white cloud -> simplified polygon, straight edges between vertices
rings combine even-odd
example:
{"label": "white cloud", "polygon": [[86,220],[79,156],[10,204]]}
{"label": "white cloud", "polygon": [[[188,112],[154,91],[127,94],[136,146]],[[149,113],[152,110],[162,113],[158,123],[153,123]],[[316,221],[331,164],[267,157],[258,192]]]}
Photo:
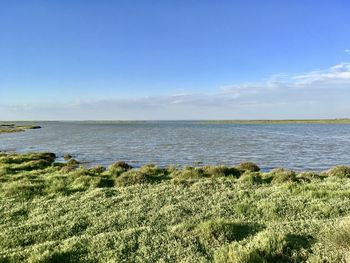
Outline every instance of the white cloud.
{"label": "white cloud", "polygon": [[255,83],[245,83],[229,85],[217,88],[210,93],[182,93],[166,96],[151,96],[126,99],[80,100],[72,102],[62,103],[23,104],[17,105],[0,105],[0,119],[184,119],[267,118],[350,117],[348,102],[350,95],[350,63],[341,63],[324,70],[317,70],[300,74],[282,74],[274,75],[266,80]]}
{"label": "white cloud", "polygon": [[295,89],[316,89],[327,88],[331,89],[344,88],[350,88],[350,63],[340,63],[326,70],[315,70],[310,72],[299,74],[290,75],[286,74],[272,75],[266,82],[254,83],[236,84],[223,87],[220,89],[227,93],[232,93],[236,98],[246,95],[258,94],[280,90]]}
{"label": "white cloud", "polygon": [[344,52],[348,54],[350,54],[350,49],[345,49]]}

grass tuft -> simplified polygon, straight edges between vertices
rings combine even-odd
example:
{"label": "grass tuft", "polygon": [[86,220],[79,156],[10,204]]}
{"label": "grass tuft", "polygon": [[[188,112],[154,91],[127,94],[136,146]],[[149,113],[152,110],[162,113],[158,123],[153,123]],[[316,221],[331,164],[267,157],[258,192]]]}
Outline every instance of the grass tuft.
{"label": "grass tuft", "polygon": [[333,167],[326,172],[327,175],[332,177],[345,178],[350,178],[350,167],[346,166],[336,166],[334,167]]}
{"label": "grass tuft", "polygon": [[242,162],[244,163],[240,163],[237,167],[237,169],[244,171],[247,171],[256,172],[260,171],[260,167],[255,164],[256,163],[250,162]]}

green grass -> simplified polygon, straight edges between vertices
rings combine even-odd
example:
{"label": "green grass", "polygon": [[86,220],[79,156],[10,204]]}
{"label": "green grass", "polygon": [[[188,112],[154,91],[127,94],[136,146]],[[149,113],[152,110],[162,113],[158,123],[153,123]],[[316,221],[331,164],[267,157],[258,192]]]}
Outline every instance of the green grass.
{"label": "green grass", "polygon": [[37,129],[41,128],[40,126],[36,125],[30,125],[26,124],[26,125],[21,124],[5,123],[0,123],[0,134],[3,133],[9,133],[22,132],[29,129]]}
{"label": "green grass", "polygon": [[46,153],[16,154],[12,153],[0,153],[0,262],[217,262],[350,262],[350,179],[347,166],[336,167],[320,174],[308,172],[300,173],[283,169],[275,169],[268,173],[261,172],[251,163],[235,167],[217,166],[189,167],[179,168],[171,167],[161,168],[154,165],[148,165],[135,169],[122,162],[118,162],[107,168],[100,166],[85,169],[78,162],[54,163],[55,155]]}

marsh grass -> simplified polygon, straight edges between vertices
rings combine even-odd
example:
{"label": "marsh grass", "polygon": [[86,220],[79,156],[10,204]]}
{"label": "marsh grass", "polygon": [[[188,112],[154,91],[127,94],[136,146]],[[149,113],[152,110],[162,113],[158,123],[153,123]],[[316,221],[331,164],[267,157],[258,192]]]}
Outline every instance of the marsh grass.
{"label": "marsh grass", "polygon": [[240,163],[237,167],[238,170],[245,171],[256,172],[260,171],[260,169],[255,163],[249,162],[242,162],[244,163]]}
{"label": "marsh grass", "polygon": [[350,167],[344,166],[335,166],[327,171],[326,174],[329,176],[337,177],[342,178],[350,178]]}
{"label": "marsh grass", "polygon": [[0,122],[0,134],[3,133],[9,133],[22,132],[29,129],[40,129],[41,127],[37,125],[25,125],[7,124],[1,124]]}
{"label": "marsh grass", "polygon": [[186,167],[182,168],[170,167],[162,168],[152,164],[136,169],[123,162],[118,162],[107,168],[100,166],[84,168],[77,162],[55,163],[55,155],[48,153],[32,153],[28,154],[0,153],[0,262],[343,262],[349,259],[350,241],[350,226],[348,218],[350,214],[350,180],[347,167],[342,166],[333,168],[321,174],[310,172],[298,173],[284,169],[276,169],[266,173],[249,168],[220,166]]}
{"label": "marsh grass", "polygon": [[239,183],[248,184],[252,184],[250,185],[256,184],[260,184],[264,182],[264,181],[260,173],[256,172],[253,172],[248,170],[241,175],[238,180]]}

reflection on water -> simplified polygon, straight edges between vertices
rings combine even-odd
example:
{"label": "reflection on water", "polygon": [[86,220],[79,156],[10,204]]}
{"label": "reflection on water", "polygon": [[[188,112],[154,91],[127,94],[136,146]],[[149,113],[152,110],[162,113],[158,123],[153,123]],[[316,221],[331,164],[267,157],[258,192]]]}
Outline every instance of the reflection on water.
{"label": "reflection on water", "polygon": [[93,164],[102,164],[107,165],[117,160],[124,160],[132,163],[136,166],[151,162],[163,166],[171,164],[176,165],[192,165],[196,162],[202,162],[206,164],[222,164],[233,165],[245,160],[250,160],[267,169],[281,166],[298,170],[308,169],[313,170],[322,170],[337,164],[350,164],[350,125],[346,124],[234,124],[207,124],[198,122],[182,121],[166,121],[154,122],[130,122],[126,123],[100,122],[95,123],[73,122],[43,122],[39,123],[43,128],[39,130],[29,130],[23,133],[5,134],[0,134],[0,150],[12,150],[20,152],[35,151],[47,151],[54,152],[59,156],[69,152],[79,160]]}

